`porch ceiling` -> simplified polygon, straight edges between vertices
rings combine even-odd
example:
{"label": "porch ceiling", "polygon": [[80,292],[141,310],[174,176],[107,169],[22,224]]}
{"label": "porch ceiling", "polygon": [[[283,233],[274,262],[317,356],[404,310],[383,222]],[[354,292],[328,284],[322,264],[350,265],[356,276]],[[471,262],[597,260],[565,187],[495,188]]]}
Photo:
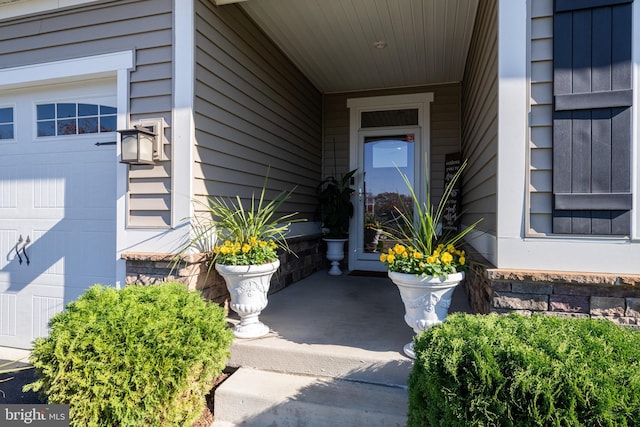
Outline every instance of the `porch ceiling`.
{"label": "porch ceiling", "polygon": [[[479,0],[250,0],[239,4],[247,13],[279,46],[322,92],[327,93],[424,85],[462,80],[467,53]],[[375,48],[375,42],[386,42],[386,48]]]}

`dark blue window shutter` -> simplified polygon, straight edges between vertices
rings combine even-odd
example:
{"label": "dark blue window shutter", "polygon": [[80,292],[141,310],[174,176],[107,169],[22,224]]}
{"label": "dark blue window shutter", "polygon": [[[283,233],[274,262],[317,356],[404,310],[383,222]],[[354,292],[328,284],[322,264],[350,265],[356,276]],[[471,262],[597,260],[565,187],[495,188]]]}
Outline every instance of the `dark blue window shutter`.
{"label": "dark blue window shutter", "polygon": [[554,193],[553,232],[561,234],[606,235],[626,235],[630,234],[631,186],[631,123],[632,88],[631,57],[632,25],[632,0],[556,0],[554,16],[554,89],[553,134],[553,189]]}

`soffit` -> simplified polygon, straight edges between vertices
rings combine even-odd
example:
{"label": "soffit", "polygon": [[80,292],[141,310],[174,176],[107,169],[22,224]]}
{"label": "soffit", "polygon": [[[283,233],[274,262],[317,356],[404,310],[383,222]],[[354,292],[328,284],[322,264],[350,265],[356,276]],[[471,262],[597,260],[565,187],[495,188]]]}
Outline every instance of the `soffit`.
{"label": "soffit", "polygon": [[[322,92],[328,93],[424,85],[462,80],[467,53],[471,39],[478,0],[250,0],[239,4],[246,12]],[[375,48],[374,42],[386,41],[386,49]]]}

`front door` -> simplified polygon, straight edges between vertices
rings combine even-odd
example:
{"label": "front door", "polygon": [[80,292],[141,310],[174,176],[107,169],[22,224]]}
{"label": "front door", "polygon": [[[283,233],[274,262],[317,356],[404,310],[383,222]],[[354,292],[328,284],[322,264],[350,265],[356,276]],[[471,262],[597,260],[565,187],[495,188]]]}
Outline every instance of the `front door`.
{"label": "front door", "polygon": [[414,209],[411,194],[401,175],[406,176],[420,199],[423,195],[420,183],[429,160],[430,104],[433,100],[433,93],[415,94],[349,99],[350,117],[350,143],[351,169],[357,168],[354,203],[354,216],[350,227],[349,250],[349,270],[385,271],[385,265],[379,261],[380,253],[395,243],[392,239],[387,237],[381,230],[393,232],[399,211],[411,216]]}
{"label": "front door", "polygon": [[353,246],[356,255],[354,261],[353,270],[384,271],[385,267],[379,260],[380,253],[396,243],[381,231],[393,231],[397,224],[396,219],[401,212],[410,216],[413,211],[412,197],[401,175],[406,176],[415,189],[416,173],[420,168],[420,132],[418,127],[412,128],[360,131],[360,158],[358,170],[362,171],[359,182],[355,204],[356,223],[352,234],[357,243]]}

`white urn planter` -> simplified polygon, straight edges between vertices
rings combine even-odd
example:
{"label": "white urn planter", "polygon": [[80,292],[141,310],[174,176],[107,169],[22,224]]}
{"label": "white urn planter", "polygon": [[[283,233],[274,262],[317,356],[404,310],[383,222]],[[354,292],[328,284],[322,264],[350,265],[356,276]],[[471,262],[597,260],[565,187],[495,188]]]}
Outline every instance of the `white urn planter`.
{"label": "white urn planter", "polygon": [[268,334],[269,330],[268,326],[259,321],[259,314],[268,305],[267,295],[270,285],[271,278],[280,265],[280,260],[271,263],[258,265],[226,265],[216,264],[215,267],[219,274],[224,278],[231,297],[230,308],[240,316],[240,322],[233,330],[234,335],[239,338],[256,338]]}
{"label": "white urn planter", "polygon": [[[445,278],[430,276],[419,276],[412,274],[399,273],[388,271],[388,276],[398,288],[405,307],[404,321],[418,334],[435,325],[444,322],[448,312],[455,287],[464,279],[464,272],[450,274]],[[415,360],[414,347],[415,343],[411,342],[404,346],[404,353]]]}
{"label": "white urn planter", "polygon": [[323,238],[327,245],[327,251],[326,255],[328,260],[331,261],[331,267],[328,273],[330,275],[341,275],[342,272],[339,266],[341,261],[344,259],[344,244],[349,239],[341,239]]}

